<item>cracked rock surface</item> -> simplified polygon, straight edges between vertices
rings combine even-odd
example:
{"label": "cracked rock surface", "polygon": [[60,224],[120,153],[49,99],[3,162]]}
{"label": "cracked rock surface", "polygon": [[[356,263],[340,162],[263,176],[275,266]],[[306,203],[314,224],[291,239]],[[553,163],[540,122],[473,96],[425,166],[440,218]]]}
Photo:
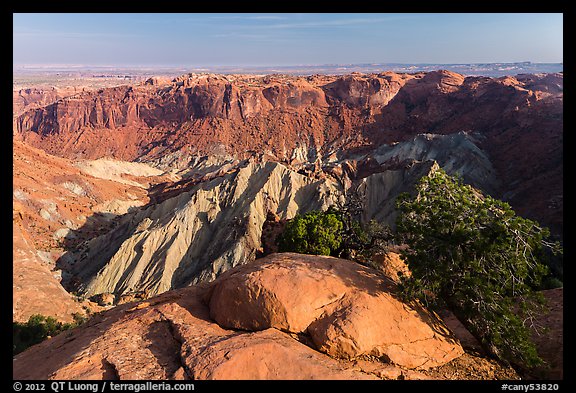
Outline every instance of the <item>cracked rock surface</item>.
{"label": "cracked rock surface", "polygon": [[[13,379],[118,379],[122,380],[205,379],[393,379],[401,374],[405,378],[423,376],[414,371],[446,363],[464,353],[459,343],[447,335],[448,331],[427,312],[410,308],[394,298],[394,283],[375,271],[343,259],[284,253],[272,255],[232,269],[213,282],[171,291],[138,303],[127,303],[96,315],[85,325],[45,341],[16,356],[13,362]],[[357,360],[358,356],[370,357],[375,360]]]}

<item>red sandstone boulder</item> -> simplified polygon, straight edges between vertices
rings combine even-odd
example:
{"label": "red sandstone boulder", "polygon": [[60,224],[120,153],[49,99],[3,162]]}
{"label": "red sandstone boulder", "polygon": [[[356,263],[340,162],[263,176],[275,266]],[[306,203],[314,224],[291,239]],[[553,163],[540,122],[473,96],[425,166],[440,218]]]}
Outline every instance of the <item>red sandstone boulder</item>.
{"label": "red sandstone boulder", "polygon": [[391,279],[397,283],[400,281],[400,276],[410,277],[411,273],[407,265],[398,253],[393,252],[389,252],[382,255],[374,255],[372,258],[372,265],[378,270],[382,271],[384,275]]}
{"label": "red sandstone boulder", "polygon": [[463,349],[437,317],[427,312],[419,306],[409,307],[397,298],[395,285],[391,280],[375,271],[350,261],[337,258],[284,253],[275,254],[225,273],[213,283],[209,296],[210,315],[221,326],[234,329],[255,330],[274,328],[294,333],[308,333],[319,350],[337,358],[354,358],[364,354],[386,359],[407,368],[422,369],[441,365],[463,354]]}

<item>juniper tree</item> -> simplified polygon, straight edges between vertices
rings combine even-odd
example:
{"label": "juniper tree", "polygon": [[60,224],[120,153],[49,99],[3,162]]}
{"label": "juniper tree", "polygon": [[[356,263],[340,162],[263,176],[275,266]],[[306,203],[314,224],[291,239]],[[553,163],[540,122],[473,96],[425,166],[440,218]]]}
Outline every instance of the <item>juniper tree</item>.
{"label": "juniper tree", "polygon": [[561,253],[560,245],[548,241],[549,231],[533,221],[517,216],[508,204],[481,193],[458,179],[449,176],[440,169],[430,175],[423,177],[417,185],[415,195],[403,194],[396,200],[399,213],[397,221],[397,233],[409,247],[402,253],[412,273],[411,277],[402,277],[401,289],[406,299],[419,299],[428,305],[445,304],[481,343],[488,353],[500,359],[519,366],[531,367],[542,363],[531,337],[530,328],[536,314],[543,311],[543,297],[536,289],[548,270],[542,259],[547,248]]}

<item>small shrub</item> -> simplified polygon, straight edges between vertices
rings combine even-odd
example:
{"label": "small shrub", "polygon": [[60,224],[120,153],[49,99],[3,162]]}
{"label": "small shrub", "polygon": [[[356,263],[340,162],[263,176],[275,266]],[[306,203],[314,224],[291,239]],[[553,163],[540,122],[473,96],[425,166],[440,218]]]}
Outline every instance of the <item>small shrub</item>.
{"label": "small shrub", "polygon": [[542,284],[542,289],[549,289],[562,288],[563,286],[563,282],[557,278],[555,277],[551,277],[551,276],[545,278]]}
{"label": "small shrub", "polygon": [[13,356],[36,344],[40,343],[49,337],[52,337],[66,330],[73,329],[86,321],[86,317],[78,313],[73,313],[74,322],[70,323],[63,323],[50,316],[47,317],[39,314],[35,314],[29,317],[29,319],[26,323],[13,322]]}
{"label": "small shrub", "polygon": [[288,222],[283,232],[278,238],[277,242],[280,252],[292,252],[317,255],[334,255],[339,248],[342,242],[342,234],[343,224],[337,212],[330,210],[325,212],[319,211],[309,212],[303,215],[298,215]]}

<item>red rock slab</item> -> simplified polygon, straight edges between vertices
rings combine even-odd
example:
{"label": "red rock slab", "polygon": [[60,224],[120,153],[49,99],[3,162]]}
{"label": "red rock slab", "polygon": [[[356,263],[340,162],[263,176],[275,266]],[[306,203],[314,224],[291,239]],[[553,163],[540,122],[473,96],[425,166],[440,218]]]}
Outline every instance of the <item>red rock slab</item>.
{"label": "red rock slab", "polygon": [[308,347],[280,331],[272,329],[254,333],[224,329],[209,319],[209,310],[201,301],[205,290],[201,287],[189,287],[179,290],[171,291],[139,303],[128,303],[95,316],[87,324],[34,346],[16,356],[13,361],[13,378],[41,380],[47,379],[68,380],[74,379],[101,380],[228,379],[378,379],[374,375],[349,367],[348,363],[333,359]]}

